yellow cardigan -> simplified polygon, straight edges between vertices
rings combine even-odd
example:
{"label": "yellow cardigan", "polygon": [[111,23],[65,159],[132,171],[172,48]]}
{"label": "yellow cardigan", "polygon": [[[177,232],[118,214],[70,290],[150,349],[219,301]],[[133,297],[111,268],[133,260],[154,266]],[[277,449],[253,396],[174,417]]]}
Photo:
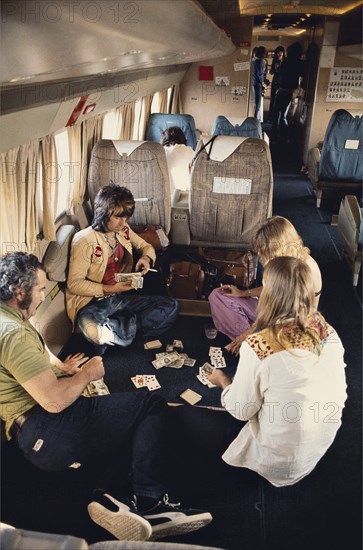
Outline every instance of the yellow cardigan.
{"label": "yellow cardigan", "polygon": [[[67,281],[66,300],[66,306],[68,315],[73,324],[78,311],[88,303],[95,297],[101,297],[104,295],[102,282],[108,261],[109,247],[103,233],[95,230],[90,226],[75,234],[72,241],[69,270]],[[123,231],[117,233],[117,237],[120,243],[125,249],[125,253],[122,264],[121,272],[132,272],[133,260],[132,249],[135,248],[141,255],[149,257],[152,263],[155,263],[156,256],[154,248],[139,236],[126,224],[129,229],[128,234],[129,240]]]}

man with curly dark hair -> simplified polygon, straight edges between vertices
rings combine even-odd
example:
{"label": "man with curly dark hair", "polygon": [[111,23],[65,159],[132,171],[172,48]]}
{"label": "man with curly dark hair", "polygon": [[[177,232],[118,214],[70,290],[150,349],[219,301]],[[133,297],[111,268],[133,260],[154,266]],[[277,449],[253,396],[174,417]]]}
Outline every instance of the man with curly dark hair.
{"label": "man with curly dark hair", "polygon": [[[90,382],[100,379],[104,374],[102,357],[96,356],[89,359],[80,353],[69,357],[63,362],[48,352],[40,335],[29,321],[45,298],[46,275],[36,256],[20,252],[6,254],[0,261],[0,418],[6,422],[6,434],[9,439],[14,438],[17,446],[34,466],[47,471],[59,471],[78,466],[91,459],[99,458],[100,469],[107,467],[108,455],[119,456],[119,470],[131,444],[132,450],[131,467],[132,477],[131,498],[122,496],[118,499],[103,490],[96,491],[93,500],[88,506],[89,517],[120,540],[141,540],[181,534],[198,529],[211,521],[211,515],[201,510],[182,509],[180,504],[170,504],[162,478],[163,459],[166,455],[164,423],[167,406],[163,398],[150,392],[124,392],[88,398],[81,395]],[[112,492],[119,483],[122,471],[116,471]]]}

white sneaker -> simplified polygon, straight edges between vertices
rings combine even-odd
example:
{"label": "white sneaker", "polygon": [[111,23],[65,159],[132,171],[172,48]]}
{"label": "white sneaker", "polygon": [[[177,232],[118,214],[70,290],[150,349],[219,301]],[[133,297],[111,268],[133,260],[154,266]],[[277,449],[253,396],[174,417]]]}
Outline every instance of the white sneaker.
{"label": "white sneaker", "polygon": [[142,541],[148,539],[152,533],[152,528],[149,522],[137,513],[136,507],[134,502],[127,499],[123,502],[117,500],[108,494],[100,491],[95,491],[95,500],[88,505],[88,512],[92,520],[120,540],[133,541]]}
{"label": "white sneaker", "polygon": [[152,527],[152,531],[151,540],[155,540],[163,537],[178,536],[197,530],[209,524],[212,520],[212,514],[203,510],[182,508],[180,503],[170,503],[167,493],[153,508],[140,512],[145,519],[149,521]]}

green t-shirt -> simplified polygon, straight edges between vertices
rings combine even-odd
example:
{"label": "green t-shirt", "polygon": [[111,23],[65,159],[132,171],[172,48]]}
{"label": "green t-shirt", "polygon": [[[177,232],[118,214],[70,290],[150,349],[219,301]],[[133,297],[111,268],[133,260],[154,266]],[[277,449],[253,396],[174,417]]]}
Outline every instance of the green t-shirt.
{"label": "green t-shirt", "polygon": [[50,358],[40,334],[34,328],[29,321],[25,321],[20,313],[13,308],[0,303],[0,416],[6,423],[6,432],[9,438],[8,431],[13,421],[19,416],[34,406],[36,402],[25,390],[21,385],[47,369],[51,368],[57,377],[61,377],[65,374],[50,362]]}

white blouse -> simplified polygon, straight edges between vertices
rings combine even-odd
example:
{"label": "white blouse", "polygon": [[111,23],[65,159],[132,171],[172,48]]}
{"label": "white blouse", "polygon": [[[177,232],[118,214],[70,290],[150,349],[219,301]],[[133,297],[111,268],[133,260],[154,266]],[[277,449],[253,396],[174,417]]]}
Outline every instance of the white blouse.
{"label": "white blouse", "polygon": [[311,472],[332,443],[341,424],[342,411],[346,399],[345,364],[343,359],[344,351],[341,341],[333,328],[329,327],[319,356],[301,341],[292,350],[274,351],[273,346],[267,339],[265,331],[252,335],[241,346],[239,363],[232,383],[222,392],[222,404],[229,413],[238,419],[248,421],[237,437],[226,450],[222,457],[228,464],[239,467],[245,467],[255,471],[276,486],[292,485]]}

